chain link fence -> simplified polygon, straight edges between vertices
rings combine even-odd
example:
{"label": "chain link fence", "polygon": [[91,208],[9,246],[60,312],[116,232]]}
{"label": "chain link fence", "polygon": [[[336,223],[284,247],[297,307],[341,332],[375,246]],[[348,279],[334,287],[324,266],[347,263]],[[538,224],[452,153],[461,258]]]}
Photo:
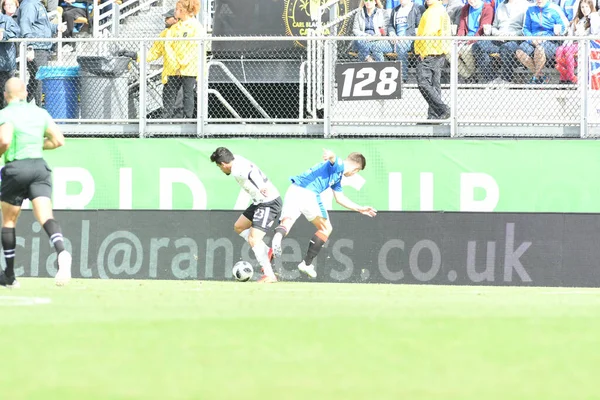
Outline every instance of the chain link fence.
{"label": "chain link fence", "polygon": [[[375,76],[377,62],[398,63],[398,84],[402,86],[401,97],[396,99],[351,101],[352,97],[341,99],[338,92],[331,95],[331,110],[332,132],[336,131],[335,126],[368,125],[376,126],[387,122],[391,127],[385,130],[393,136],[397,125],[420,125],[433,119],[442,125],[456,124],[454,136],[480,135],[484,126],[493,126],[484,135],[499,136],[523,135],[523,129],[515,131],[514,126],[553,126],[562,128],[581,125],[585,104],[594,111],[588,114],[589,123],[597,123],[595,101],[596,91],[584,90],[588,79],[578,82],[578,76],[588,76],[581,70],[587,63],[577,63],[577,59],[589,59],[588,41],[551,42],[551,53],[539,52],[521,37],[501,41],[475,37],[468,42],[457,38],[445,39],[447,52],[439,57],[433,76],[427,68],[419,69],[430,64],[414,52],[414,39],[368,38],[342,43],[332,47],[329,56],[339,64],[357,65],[352,77],[365,84],[368,80],[375,83],[381,78]],[[444,118],[433,118],[428,112],[430,107],[424,88],[432,86],[439,91],[436,101],[451,111]],[[429,58],[439,53],[438,47],[428,47],[433,41],[424,40],[420,51]],[[531,129],[530,136],[557,136],[558,129]],[[337,87],[348,82],[347,75],[342,78],[331,69],[329,78]],[[564,58],[569,58],[568,72],[553,54],[566,48]],[[579,136],[580,132],[576,129],[562,132],[567,136]],[[412,135],[424,135],[420,128],[403,134]],[[462,127],[478,127],[478,129],[459,129]],[[382,135],[381,129],[372,134]],[[437,130],[429,130],[432,135]]]}
{"label": "chain link fence", "polygon": [[[208,38],[204,40],[196,38],[167,39],[117,38],[53,40],[53,47],[47,51],[34,50],[22,39],[16,41],[20,49],[18,75],[27,78],[29,99],[44,106],[69,135],[150,136],[312,136],[323,137],[398,136],[474,136],[593,137],[600,134],[600,90],[581,77],[595,76],[600,72],[586,61],[597,56],[588,39],[569,43],[572,73],[564,72],[554,56],[533,69],[522,55],[505,49],[523,49],[523,37],[494,41],[478,38],[468,43],[455,38],[446,38],[448,53],[436,57],[433,75],[427,75],[427,62],[414,52],[414,40],[421,39],[426,54],[429,38],[400,38],[393,42],[383,39],[364,39],[361,44],[353,37],[309,37]],[[427,86],[438,95],[438,113],[427,93]],[[68,45],[72,51],[60,51]]]}

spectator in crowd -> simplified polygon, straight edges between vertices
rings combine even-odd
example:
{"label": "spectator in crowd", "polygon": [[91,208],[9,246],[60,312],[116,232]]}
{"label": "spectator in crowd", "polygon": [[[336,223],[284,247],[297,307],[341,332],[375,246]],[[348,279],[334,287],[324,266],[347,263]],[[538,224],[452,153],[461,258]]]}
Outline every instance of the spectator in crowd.
{"label": "spectator in crowd", "polygon": [[[443,4],[449,16],[451,23],[451,35],[456,36],[460,19],[460,16],[462,9],[467,2],[467,0],[442,0],[442,4]],[[450,73],[449,68],[444,68],[442,72],[442,83],[450,83]],[[446,66],[449,66],[451,62],[451,55],[449,52],[446,56]]]}
{"label": "spectator in crowd", "polygon": [[[19,5],[19,0],[5,0],[1,2],[1,9],[2,13],[6,15],[11,17],[18,27],[17,17],[17,13]],[[19,55],[19,48],[18,44],[15,44],[15,58],[18,59]],[[6,80],[2,80],[2,84],[4,84]],[[4,98],[2,98],[1,102],[5,102]],[[20,35],[20,27],[19,32],[18,38]],[[16,72],[16,67],[15,70]],[[13,75],[14,77],[14,72]]]}
{"label": "spectator in crowd", "polygon": [[[415,41],[414,46],[415,53],[419,58],[417,69],[417,81],[419,90],[428,104],[428,119],[446,119],[450,117],[450,109],[443,101],[441,95],[441,72],[446,60],[446,56],[449,52],[451,43],[449,40],[426,40],[422,39]],[[443,6],[441,0],[427,0],[427,9],[423,14],[417,30],[417,36],[451,36],[450,27],[450,19]]]}
{"label": "spectator in crowd", "polygon": [[41,0],[43,5],[46,9],[46,10],[49,14],[52,13],[57,10],[59,2],[59,0]]}
{"label": "spectator in crowd", "polygon": [[[163,98],[164,118],[173,118],[177,93],[183,87],[183,100],[184,118],[193,118],[196,84],[198,72],[198,62],[199,54],[198,43],[194,41],[165,41],[164,46],[164,61],[172,64],[168,66],[169,70],[166,83],[163,89]],[[178,0],[175,9],[175,17],[178,21],[166,33],[166,38],[190,38],[202,36],[203,27],[196,18],[200,8],[200,0]]]}
{"label": "spectator in crowd", "polygon": [[2,13],[13,18],[16,22],[17,16],[17,12],[19,5],[19,4],[18,0],[4,0],[2,3]]}
{"label": "spectator in crowd", "polygon": [[[166,56],[164,47],[165,41],[155,41],[152,45],[148,52],[147,58],[146,62],[151,62],[157,60]],[[179,21],[175,16],[175,9],[170,9],[162,15],[165,19],[165,29],[160,33],[159,37],[166,37],[170,28]],[[167,84],[169,75],[174,75],[176,71],[171,68],[177,65],[176,60],[169,60],[163,59],[163,68],[161,78],[163,85]],[[172,117],[177,118],[183,117],[182,110],[182,92],[181,88],[178,92],[172,115]]]}
{"label": "spectator in crowd", "polygon": [[[515,53],[520,44],[515,41],[478,41],[473,46],[472,51],[482,79],[487,83],[491,81],[495,85],[504,84],[512,81],[514,73],[514,67],[516,63]],[[491,36],[523,36],[523,24],[526,12],[531,4],[526,0],[504,0],[497,9],[491,31]],[[491,63],[490,54],[495,53],[500,55],[500,73],[498,77],[494,78],[495,74]]]}
{"label": "spectator in crowd", "polygon": [[[155,41],[152,45],[147,56],[147,62],[151,62],[166,56],[165,55],[164,41]],[[175,9],[171,9],[162,14],[165,19],[165,29],[160,33],[159,37],[166,37],[169,29],[178,22],[177,18],[175,16]],[[183,87],[177,93],[175,104],[173,108],[172,117],[175,118],[181,118],[184,116],[183,111]],[[163,59],[163,68],[161,76],[161,80],[164,86],[168,81],[168,76],[173,75],[177,71],[168,69],[176,65],[175,59],[165,62]]]}
{"label": "spectator in crowd", "polygon": [[443,0],[443,3],[450,18],[452,25],[458,25],[460,20],[460,15],[463,7],[467,4],[467,0]]}
{"label": "spectator in crowd", "polygon": [[86,17],[86,8],[88,7],[88,3],[84,0],[65,0],[60,3],[63,10],[62,14],[62,18],[66,23],[66,29],[63,34],[63,38],[69,38],[73,36],[74,22],[77,18],[82,17]]}
{"label": "spectator in crowd", "polygon": [[[581,0],[579,3],[579,8],[568,29],[567,36],[586,36],[590,34],[595,36],[600,35],[600,17],[596,11],[593,0]],[[560,74],[560,83],[566,84],[571,83],[577,83],[577,77],[575,74],[575,67],[576,63],[575,59],[578,52],[578,42],[568,41],[559,46],[556,52],[556,68]]]}
{"label": "spectator in crowd", "polygon": [[530,6],[526,12],[523,28],[523,35],[535,38],[522,42],[516,52],[516,57],[533,75],[529,83],[535,84],[548,83],[550,79],[542,72],[547,60],[553,58],[559,45],[558,41],[552,40],[552,36],[561,34],[566,31],[568,23],[564,14],[561,8],[548,0],[536,0],[535,5]]}
{"label": "spectator in crowd", "polygon": [[[21,37],[34,39],[37,38],[52,38],[60,28],[63,33],[66,28],[66,24],[62,23],[61,25],[51,24],[46,10],[40,0],[23,0],[20,4],[17,15],[17,19],[20,29]],[[28,57],[27,67],[29,75],[29,82],[27,86],[28,97],[28,101],[35,99],[36,105],[41,106],[42,90],[41,82],[35,79],[39,67],[48,65],[49,59],[52,53],[52,42],[30,42],[28,44],[32,51],[33,55]]]}
{"label": "spectator in crowd", "polygon": [[[391,10],[397,7],[401,4],[401,0],[386,0],[385,10]],[[423,0],[416,0],[412,2],[417,5],[423,10],[425,9],[425,1]],[[461,1],[463,0],[458,0]]]}
{"label": "spectator in crowd", "polygon": [[[493,6],[489,3],[486,3],[482,0],[468,0],[468,4],[463,7],[461,11],[458,27],[457,36],[482,36],[484,32],[484,25],[492,25],[494,14]],[[476,65],[472,50],[474,42],[468,42],[459,44],[458,55],[458,72],[461,77],[467,81],[471,79],[476,70]]]}
{"label": "spectator in crowd", "polygon": [[[169,76],[173,76],[176,75],[177,60],[168,57],[165,51],[165,41],[154,41],[147,54],[146,62],[151,62],[163,58],[163,67],[161,76],[163,85],[167,84]],[[165,24],[165,28],[159,35],[160,38],[166,38],[169,34],[169,29],[178,22],[177,18],[175,16],[175,9],[171,9],[163,14]],[[182,105],[182,91],[181,88],[178,92],[175,106],[171,117],[178,118],[184,117],[179,112],[183,110]],[[121,50],[117,52],[117,56],[124,56],[140,62],[139,58],[139,54],[133,51]]]}
{"label": "spectator in crowd", "polygon": [[579,6],[580,0],[554,0],[552,1],[561,8],[567,19],[570,23],[574,19],[577,12]]}
{"label": "spectator in crowd", "polygon": [[[451,23],[458,25],[460,20],[460,13],[462,12],[462,8],[469,2],[466,0],[443,0],[447,11],[451,19]],[[483,0],[485,4],[488,3],[493,6],[494,12],[494,16],[498,7],[502,0]]]}
{"label": "spectator in crowd", "polygon": [[[362,37],[373,36],[385,36],[388,25],[388,20],[384,11],[380,0],[361,0],[360,9],[356,14],[354,18],[352,31],[354,36]],[[359,61],[384,61],[384,53],[392,52],[393,48],[389,41],[385,40],[376,40],[372,41],[359,39],[353,42],[354,49],[358,52]]]}
{"label": "spectator in crowd", "polygon": [[483,0],[487,3],[490,3],[492,6],[494,10],[494,17],[496,13],[499,6],[503,1],[504,0]]}
{"label": "spectator in crowd", "polygon": [[[410,0],[401,0],[399,5],[392,10],[390,16],[390,24],[388,28],[388,35],[392,37],[415,36],[424,9]],[[402,78],[405,83],[408,78],[408,53],[413,49],[413,40],[397,40],[391,40],[394,45],[394,50],[398,57],[398,61],[402,61]]]}
{"label": "spectator in crowd", "polygon": [[[165,50],[164,41],[155,41],[152,45],[148,53],[146,62],[149,62],[157,60],[165,56]],[[175,16],[175,9],[171,9],[163,14],[165,24],[165,28],[159,35],[160,38],[165,38],[168,34],[168,30],[179,21],[177,19]],[[173,75],[175,71],[171,71],[171,73],[165,68],[163,68],[163,83],[166,83],[168,75]],[[174,65],[175,61],[170,62]]]}
{"label": "spectator in crowd", "polygon": [[[4,87],[5,84],[10,78],[14,77],[16,69],[16,43],[6,43],[7,40],[16,38],[20,36],[20,27],[12,17],[4,13],[0,14],[0,75],[0,87]],[[5,99],[0,100],[0,108],[4,108],[6,106]],[[5,5],[3,4],[3,10]]]}

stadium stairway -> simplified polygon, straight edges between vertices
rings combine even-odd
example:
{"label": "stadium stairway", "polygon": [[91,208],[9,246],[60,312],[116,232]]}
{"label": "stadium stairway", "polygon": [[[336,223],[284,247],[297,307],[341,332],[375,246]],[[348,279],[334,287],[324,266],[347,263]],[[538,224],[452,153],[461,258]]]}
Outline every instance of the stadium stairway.
{"label": "stadium stairway", "polygon": [[164,28],[164,19],[163,14],[165,10],[160,3],[156,3],[145,10],[141,10],[137,13],[126,17],[121,23],[119,29],[118,36],[126,38],[148,38],[157,37]]}

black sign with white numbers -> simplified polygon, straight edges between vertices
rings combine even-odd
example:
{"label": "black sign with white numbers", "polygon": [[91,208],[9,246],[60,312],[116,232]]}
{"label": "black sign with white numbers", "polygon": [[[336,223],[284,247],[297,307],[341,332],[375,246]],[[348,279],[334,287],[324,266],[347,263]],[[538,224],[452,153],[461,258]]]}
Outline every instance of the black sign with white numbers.
{"label": "black sign with white numbers", "polygon": [[401,62],[366,62],[364,63],[352,63],[338,64],[335,71],[338,97],[338,101],[351,100],[363,100],[400,99],[402,86]]}

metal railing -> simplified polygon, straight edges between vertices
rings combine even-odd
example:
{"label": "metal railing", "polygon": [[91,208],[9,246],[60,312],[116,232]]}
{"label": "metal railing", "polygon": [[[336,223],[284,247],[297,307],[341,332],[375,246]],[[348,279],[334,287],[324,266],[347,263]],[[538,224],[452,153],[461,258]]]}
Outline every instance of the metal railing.
{"label": "metal railing", "polygon": [[[108,31],[115,37],[119,36],[119,24],[130,17],[138,15],[143,12],[148,11],[153,7],[157,6],[159,0],[126,0],[120,3],[112,0],[102,2],[94,2],[91,17],[92,21],[88,21],[92,24],[92,34],[94,38],[99,38],[103,37],[103,32]],[[161,11],[166,11],[167,0],[163,0],[163,7],[160,8]],[[154,28],[154,22],[148,22],[153,25],[149,26]]]}
{"label": "metal railing", "polygon": [[[44,81],[44,108],[60,107],[55,97],[61,98],[68,113],[58,112],[55,117],[67,135],[124,136],[185,136],[208,137],[214,135],[237,136],[241,135],[346,137],[359,136],[404,137],[596,137],[600,136],[600,90],[591,90],[588,77],[591,73],[588,62],[578,62],[577,76],[586,78],[570,84],[558,83],[558,73],[551,64],[545,67],[552,80],[546,84],[528,84],[516,79],[511,83],[464,81],[459,66],[459,52],[465,40],[456,37],[442,38],[451,42],[447,80],[442,83],[442,96],[452,111],[449,120],[427,120],[427,107],[414,76],[416,66],[410,65],[408,82],[402,85],[402,98],[386,100],[364,99],[346,102],[338,97],[335,66],[359,61],[349,48],[357,37],[206,37],[201,38],[163,39],[120,38],[84,39],[39,39],[35,40],[75,44],[76,51],[54,58],[48,67],[51,73],[61,67],[81,67],[77,88],[57,94],[54,80],[64,79],[59,74]],[[184,97],[184,112],[186,102],[193,101],[193,116],[180,112],[164,115],[165,101],[177,101],[169,98],[160,75],[162,61],[144,62],[153,42],[179,41],[191,46],[198,67],[193,99]],[[109,64],[117,59],[125,66],[121,74],[108,74],[95,77],[89,65],[81,65],[95,56],[107,58]],[[590,41],[600,38],[561,37],[560,40],[580,41],[577,60],[590,60]],[[26,39],[16,39],[20,47],[19,75],[27,78]],[[114,51],[120,48],[135,49],[140,62],[130,60],[126,66]],[[312,55],[292,43],[320,42],[320,56]],[[241,51],[227,49],[235,41],[249,44]],[[521,75],[528,76],[530,72],[515,64]],[[523,37],[494,38],[519,42]],[[476,41],[493,40],[488,37],[477,37]]]}

